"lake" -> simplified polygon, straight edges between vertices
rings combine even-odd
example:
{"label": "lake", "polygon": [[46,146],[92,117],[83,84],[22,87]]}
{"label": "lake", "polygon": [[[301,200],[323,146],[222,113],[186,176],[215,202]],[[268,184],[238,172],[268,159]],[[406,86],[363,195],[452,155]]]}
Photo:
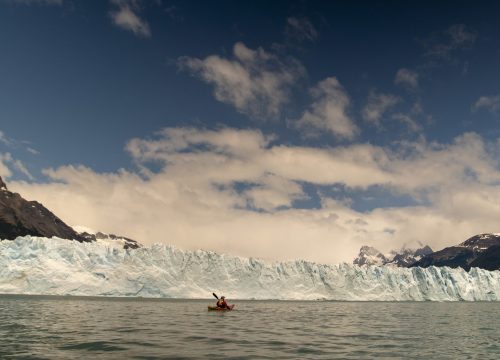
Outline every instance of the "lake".
{"label": "lake", "polygon": [[392,302],[263,301],[235,301],[237,307],[231,312],[207,312],[207,306],[216,300],[178,300],[66,297],[22,296],[0,296],[0,358],[53,359],[91,358],[98,359],[220,359],[224,358],[239,359],[382,359],[386,358],[425,359],[500,359],[499,325],[500,303],[478,303]]}

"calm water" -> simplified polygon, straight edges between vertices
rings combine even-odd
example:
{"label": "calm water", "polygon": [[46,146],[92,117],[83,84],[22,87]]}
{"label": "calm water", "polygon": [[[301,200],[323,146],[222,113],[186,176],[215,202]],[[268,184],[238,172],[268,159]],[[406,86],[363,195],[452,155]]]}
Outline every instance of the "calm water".
{"label": "calm water", "polygon": [[219,359],[223,358],[246,359],[296,359],[300,358],[317,359],[423,358],[444,359],[500,359],[499,325],[500,303],[397,303],[237,301],[237,310],[225,313],[205,311],[209,301],[145,300],[51,297],[1,296],[0,301],[0,358],[53,359],[91,358],[98,359],[134,358],[139,359]]}

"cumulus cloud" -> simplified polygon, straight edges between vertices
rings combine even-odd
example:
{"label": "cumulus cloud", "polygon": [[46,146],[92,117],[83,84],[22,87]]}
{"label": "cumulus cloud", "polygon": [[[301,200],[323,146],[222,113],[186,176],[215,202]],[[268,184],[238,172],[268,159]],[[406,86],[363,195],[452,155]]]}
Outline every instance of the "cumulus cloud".
{"label": "cumulus cloud", "polygon": [[286,36],[290,39],[296,40],[300,42],[306,41],[314,41],[319,36],[318,32],[311,22],[307,18],[287,17]]}
{"label": "cumulus cloud", "polygon": [[381,126],[381,119],[386,112],[393,107],[399,103],[401,99],[394,95],[390,94],[386,94],[371,92],[369,96],[366,104],[362,111],[362,115],[365,120],[377,126]]}
{"label": "cumulus cloud", "polygon": [[121,28],[133,32],[136,36],[148,37],[152,36],[149,24],[137,14],[141,9],[139,0],[110,0],[115,9],[110,12],[111,19],[115,25]]}
{"label": "cumulus cloud", "polygon": [[[153,139],[131,139],[125,148],[137,164],[147,167],[154,163],[155,170],[146,175],[124,170],[111,173],[99,173],[82,166],[65,166],[44,171],[50,181],[41,184],[18,181],[8,185],[29,199],[39,200],[69,223],[130,236],[147,243],[162,242],[190,249],[202,248],[241,255],[277,259],[303,258],[324,262],[350,261],[364,243],[386,250],[419,240],[437,248],[456,243],[475,233],[498,230],[500,196],[499,147],[496,143],[486,143],[479,135],[472,133],[463,134],[449,144],[418,142],[403,142],[390,149],[368,144],[355,144],[330,148],[304,147],[278,144],[276,138],[256,130],[177,128],[166,128]],[[354,191],[369,190],[372,186],[382,187],[394,194],[404,194],[411,197],[415,203],[404,207],[382,207],[363,212],[353,209],[349,202],[340,200],[327,192],[318,191],[321,201],[319,208],[297,208],[295,200],[307,198],[303,185],[326,187],[341,185]]]}
{"label": "cumulus cloud", "polygon": [[271,173],[267,173],[257,180],[258,185],[252,187],[244,192],[248,205],[252,208],[268,211],[272,211],[284,207],[288,208],[292,207],[295,200],[302,198],[304,194],[301,186],[297,183]]}
{"label": "cumulus cloud", "polygon": [[482,108],[484,108],[492,112],[497,112],[500,108],[500,95],[497,95],[493,96],[482,96],[473,104],[472,109],[473,110],[478,110]]}
{"label": "cumulus cloud", "polygon": [[329,77],[319,83],[315,87],[311,89],[311,94],[313,101],[308,110],[305,111],[300,118],[292,123],[295,127],[303,130],[307,136],[314,136],[326,131],[332,134],[339,139],[352,139],[358,134],[359,130],[352,119],[349,117],[348,112],[350,101],[348,94],[338,80],[334,77]]}
{"label": "cumulus cloud", "polygon": [[261,119],[275,118],[280,114],[282,106],[288,102],[291,89],[297,81],[304,77],[306,71],[299,62],[292,58],[282,59],[274,54],[268,52],[261,48],[254,50],[249,48],[244,44],[239,42],[234,45],[232,59],[226,59],[215,54],[202,59],[187,57],[180,58],[178,63],[181,69],[185,69],[209,84],[213,85],[215,98],[220,101],[234,106],[241,113]]}
{"label": "cumulus cloud", "polygon": [[397,71],[394,82],[397,85],[403,86],[412,89],[417,89],[418,87],[418,73],[408,69],[402,68]]}

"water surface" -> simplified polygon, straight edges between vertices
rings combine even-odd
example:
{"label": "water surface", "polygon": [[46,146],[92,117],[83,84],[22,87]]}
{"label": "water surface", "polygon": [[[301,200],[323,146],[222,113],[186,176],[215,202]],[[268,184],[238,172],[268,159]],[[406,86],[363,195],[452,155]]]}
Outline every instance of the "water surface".
{"label": "water surface", "polygon": [[500,311],[500,303],[366,302],[237,301],[236,311],[223,313],[206,311],[212,300],[166,300],[58,297],[0,296],[0,358],[47,359],[91,358],[98,359],[200,359],[230,358],[235,359],[378,359],[391,358],[420,359],[424,358],[443,359],[500,359],[500,342],[498,338]]}

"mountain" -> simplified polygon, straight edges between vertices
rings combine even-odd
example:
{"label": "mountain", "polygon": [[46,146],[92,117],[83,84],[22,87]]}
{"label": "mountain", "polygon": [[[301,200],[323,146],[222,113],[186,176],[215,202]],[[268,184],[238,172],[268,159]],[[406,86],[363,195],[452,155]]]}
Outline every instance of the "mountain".
{"label": "mountain", "polygon": [[391,265],[401,267],[407,267],[418,261],[426,255],[432,253],[432,249],[428,246],[424,246],[420,243],[418,244],[423,247],[415,249],[404,247],[399,250],[392,250],[389,254],[385,255],[373,247],[367,246],[362,246],[358,255],[352,263],[359,266],[366,265],[378,266],[383,265]]}
{"label": "mountain", "polygon": [[30,235],[44,237],[56,237],[84,242],[89,241],[81,236],[59,218],[41,204],[35,201],[28,201],[23,198],[17,193],[10,192],[0,176],[0,239],[12,240],[20,236]]}
{"label": "mountain", "polygon": [[135,252],[97,242],[87,243],[57,239],[27,237],[0,242],[0,294],[17,294],[158,297],[177,298],[209,298],[213,292],[222,293],[233,299],[268,299],[313,300],[320,299],[354,301],[422,301],[426,300],[447,301],[500,300],[500,272],[474,268],[468,272],[462,269],[438,268],[407,268],[391,266],[369,267],[346,264],[330,265],[298,260],[294,261],[270,262],[200,250],[192,251],[182,250],[166,245],[145,246]]}
{"label": "mountain", "polygon": [[460,267],[468,271],[472,267],[478,267],[490,270],[500,270],[500,252],[498,248],[500,245],[500,234],[491,234],[487,233],[477,235],[470,238],[458,245],[445,248],[439,251],[428,254],[411,266],[425,267],[434,266],[446,266],[454,268]]}
{"label": "mountain", "polygon": [[480,254],[469,264],[471,268],[474,267],[492,271],[500,269],[499,263],[500,255],[500,246],[496,245],[493,245]]}
{"label": "mountain", "polygon": [[94,232],[78,231],[67,225],[60,219],[41,204],[35,201],[28,201],[24,199],[18,194],[9,191],[5,183],[0,176],[0,239],[5,240],[13,240],[19,237],[30,235],[48,238],[57,237],[62,239],[75,240],[82,242],[99,242],[114,246],[119,246],[125,249],[136,249],[142,246],[136,241],[129,238],[112,234],[107,234],[100,232]]}
{"label": "mountain", "polygon": [[135,240],[122,236],[121,236],[99,232],[94,233],[94,232],[85,231],[78,234],[91,242],[96,241],[100,243],[105,243],[109,245],[115,246],[117,245],[125,249],[136,249],[142,247],[140,243]]}
{"label": "mountain", "polygon": [[353,262],[354,265],[362,266],[363,265],[378,266],[386,264],[389,260],[379,251],[373,247],[369,246],[362,246],[358,255]]}
{"label": "mountain", "polygon": [[415,249],[403,248],[399,250],[391,252],[393,258],[386,263],[387,264],[395,265],[401,267],[408,267],[412,265],[421,259],[425,256],[432,253],[433,251],[428,245],[422,246],[423,247]]}

